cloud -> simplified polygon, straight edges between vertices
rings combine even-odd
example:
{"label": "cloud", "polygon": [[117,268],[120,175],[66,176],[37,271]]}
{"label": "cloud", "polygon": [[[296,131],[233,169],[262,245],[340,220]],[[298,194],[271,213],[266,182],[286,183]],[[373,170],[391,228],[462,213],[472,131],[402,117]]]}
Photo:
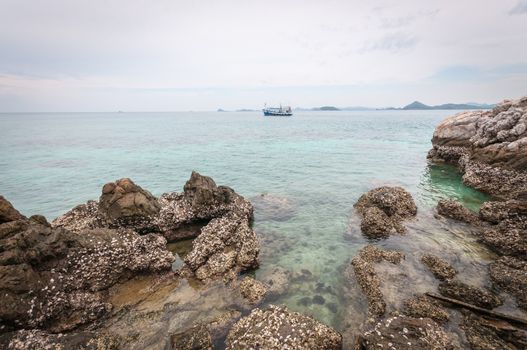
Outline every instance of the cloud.
{"label": "cloud", "polygon": [[361,53],[365,53],[373,51],[386,51],[394,53],[404,50],[410,49],[414,47],[418,44],[419,40],[416,36],[402,32],[397,32],[393,33],[390,33],[377,40],[367,43],[363,47],[360,51]]}
{"label": "cloud", "polygon": [[509,14],[514,15],[518,15],[527,13],[527,0],[519,0],[517,4],[509,11]]}

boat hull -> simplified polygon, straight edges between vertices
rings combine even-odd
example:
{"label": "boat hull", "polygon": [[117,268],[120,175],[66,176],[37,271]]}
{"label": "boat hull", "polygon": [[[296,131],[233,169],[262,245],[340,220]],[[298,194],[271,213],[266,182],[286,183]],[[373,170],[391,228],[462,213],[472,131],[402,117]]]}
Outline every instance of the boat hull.
{"label": "boat hull", "polygon": [[287,116],[291,116],[293,115],[292,112],[273,112],[267,111],[263,110],[264,116],[281,116],[285,117]]}

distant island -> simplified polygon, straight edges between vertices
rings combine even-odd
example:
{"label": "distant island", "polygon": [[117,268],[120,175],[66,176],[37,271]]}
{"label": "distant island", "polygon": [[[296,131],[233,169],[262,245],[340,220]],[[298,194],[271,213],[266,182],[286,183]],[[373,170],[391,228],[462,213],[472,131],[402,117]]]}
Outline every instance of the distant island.
{"label": "distant island", "polygon": [[[356,111],[379,110],[466,110],[489,109],[495,108],[496,104],[484,104],[471,102],[459,104],[449,103],[438,105],[427,105],[419,101],[415,101],[403,107],[392,107],[376,108],[360,106],[343,107],[329,106],[314,107],[312,108],[298,107],[294,108],[294,111]],[[248,109],[247,108],[234,110],[237,112],[261,112],[257,109]],[[226,112],[226,110],[219,108],[217,112]]]}
{"label": "distant island", "polygon": [[491,109],[495,107],[495,104],[486,104],[472,103],[458,104],[450,103],[432,106],[430,106],[418,101],[415,101],[401,108],[383,108],[390,110],[462,110],[485,109]]}

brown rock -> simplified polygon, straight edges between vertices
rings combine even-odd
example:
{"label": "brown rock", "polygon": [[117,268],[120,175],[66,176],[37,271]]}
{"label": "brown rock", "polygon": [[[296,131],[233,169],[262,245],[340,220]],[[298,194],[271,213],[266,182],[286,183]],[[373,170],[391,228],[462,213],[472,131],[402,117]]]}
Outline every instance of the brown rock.
{"label": "brown rock", "polygon": [[527,311],[527,261],[526,261],[511,257],[505,256],[489,264],[489,274],[492,281],[495,286],[511,294],[516,298],[518,306]]}
{"label": "brown rock", "polygon": [[331,328],[317,321],[310,317],[295,312],[291,312],[285,307],[271,306],[264,310],[256,308],[247,316],[242,318],[233,326],[228,335],[226,343],[226,350],[257,348],[262,350],[297,349],[330,350],[334,349],[339,350],[342,348],[342,336]]}
{"label": "brown rock", "polygon": [[443,199],[438,202],[437,209],[439,215],[456,220],[472,224],[476,224],[479,222],[478,217],[475,213],[466,208],[459,202],[451,199]]}
{"label": "brown rock", "polygon": [[447,262],[445,260],[431,254],[424,254],[421,259],[423,263],[432,273],[437,279],[442,280],[452,279],[458,272]]}
{"label": "brown rock", "polygon": [[489,291],[479,288],[467,285],[461,282],[454,280],[448,280],[441,283],[438,288],[440,293],[445,296],[484,308],[488,309],[492,309],[503,304],[503,302],[500,298]]}
{"label": "brown rock", "polygon": [[16,210],[9,201],[7,201],[4,197],[0,195],[0,224],[12,221],[21,220],[26,218]]}
{"label": "brown rock", "polygon": [[430,318],[440,324],[448,322],[449,318],[449,314],[447,310],[441,306],[435,301],[429,298],[424,295],[421,295],[405,301],[403,307],[403,313],[406,315],[417,318]]}
{"label": "brown rock", "polygon": [[267,292],[267,287],[262,283],[250,277],[245,277],[240,284],[239,287],[241,294],[250,304],[254,305],[258,304],[262,302]]}
{"label": "brown rock", "polygon": [[362,217],[361,229],[366,235],[377,237],[388,236],[391,232],[404,233],[405,229],[402,223],[403,219],[415,216],[417,212],[417,208],[411,195],[401,187],[389,187],[385,186],[371,190],[361,196],[354,206]]}

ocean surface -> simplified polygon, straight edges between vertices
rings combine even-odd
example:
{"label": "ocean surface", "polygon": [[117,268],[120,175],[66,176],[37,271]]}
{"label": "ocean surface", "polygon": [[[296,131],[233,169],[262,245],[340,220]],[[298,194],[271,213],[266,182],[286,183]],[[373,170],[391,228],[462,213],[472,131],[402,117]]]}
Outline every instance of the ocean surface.
{"label": "ocean surface", "polygon": [[[380,185],[400,185],[411,192],[420,210],[417,218],[409,223],[409,233],[405,236],[395,236],[377,243],[388,248],[402,249],[411,255],[423,250],[437,251],[449,259],[471,281],[485,268],[489,253],[463,232],[463,227],[454,227],[434,218],[433,209],[439,198],[450,197],[458,199],[475,211],[487,197],[463,185],[459,173],[451,167],[428,165],[426,158],[435,125],[455,111],[375,111],[341,112],[299,112],[290,118],[265,117],[255,112],[91,113],[0,114],[0,193],[25,215],[42,214],[51,220],[78,204],[98,198],[104,183],[127,177],[156,195],[171,191],[180,191],[193,170],[212,177],[217,184],[228,185],[247,198],[259,204],[255,213],[254,229],[262,239],[261,268],[253,273],[259,278],[278,266],[292,272],[290,290],[272,303],[286,303],[292,309],[308,313],[340,329],[351,312],[364,313],[365,302],[349,284],[347,272],[350,260],[368,241],[361,235],[353,205],[362,193]],[[406,259],[410,267],[420,273],[417,255]],[[269,210],[268,198],[278,205]]]}

